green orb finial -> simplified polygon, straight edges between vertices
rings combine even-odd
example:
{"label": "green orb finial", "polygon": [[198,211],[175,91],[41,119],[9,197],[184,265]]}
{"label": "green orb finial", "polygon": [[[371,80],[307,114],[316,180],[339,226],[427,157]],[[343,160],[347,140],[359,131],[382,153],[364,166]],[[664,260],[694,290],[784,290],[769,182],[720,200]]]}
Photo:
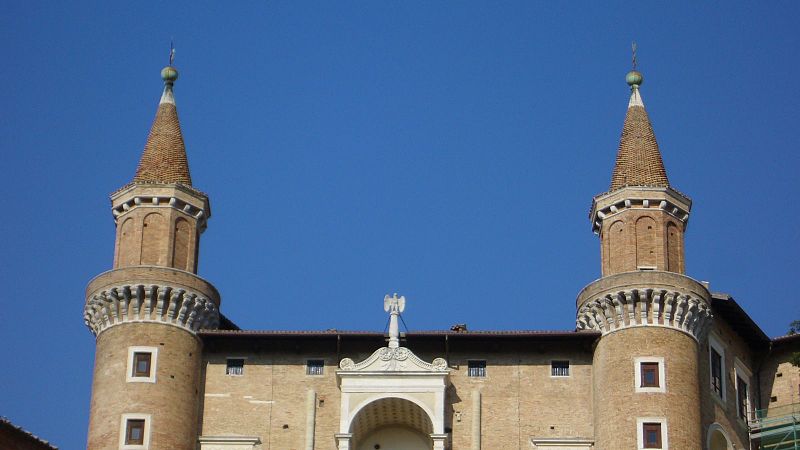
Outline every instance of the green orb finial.
{"label": "green orb finial", "polygon": [[633,71],[628,72],[626,76],[626,82],[629,86],[634,87],[638,87],[642,84],[643,80],[643,75],[639,72],[635,70],[631,70]]}
{"label": "green orb finial", "polygon": [[177,69],[170,65],[165,67],[161,71],[161,77],[164,81],[166,83],[172,84],[178,77],[178,73]]}

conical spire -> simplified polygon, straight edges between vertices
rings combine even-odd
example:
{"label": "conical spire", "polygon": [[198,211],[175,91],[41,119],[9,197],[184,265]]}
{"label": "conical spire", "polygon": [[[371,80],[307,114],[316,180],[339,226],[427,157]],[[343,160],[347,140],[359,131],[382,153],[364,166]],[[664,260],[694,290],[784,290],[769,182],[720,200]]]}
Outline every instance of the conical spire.
{"label": "conical spire", "polygon": [[171,66],[167,66],[162,70],[161,75],[165,85],[158,109],[133,181],[135,183],[179,183],[191,186],[191,178],[183,139],[173,93],[173,85],[178,76],[177,70]]}
{"label": "conical spire", "polygon": [[634,70],[627,74],[626,81],[631,87],[631,95],[624,123],[610,188],[611,191],[627,186],[645,186],[668,187],[669,183],[657,142],[647,113],[644,107],[639,89],[643,79],[642,74]]}

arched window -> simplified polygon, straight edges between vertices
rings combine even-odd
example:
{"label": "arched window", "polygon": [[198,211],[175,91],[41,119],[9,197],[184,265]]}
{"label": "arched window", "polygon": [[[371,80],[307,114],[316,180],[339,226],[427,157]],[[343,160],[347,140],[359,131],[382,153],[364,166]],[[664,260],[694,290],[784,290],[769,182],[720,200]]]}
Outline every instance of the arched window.
{"label": "arched window", "polygon": [[667,259],[667,270],[672,272],[683,273],[683,250],[682,233],[678,226],[673,222],[669,222],[667,226],[667,248],[668,252]]}
{"label": "arched window", "polygon": [[166,259],[166,240],[167,236],[164,217],[158,213],[153,213],[146,215],[143,222],[142,239],[141,265],[165,265]]}
{"label": "arched window", "polygon": [[608,256],[607,256],[610,273],[617,273],[624,272],[632,269],[626,269],[624,250],[625,246],[625,226],[623,221],[616,221],[609,227],[608,248]]}
{"label": "arched window", "polygon": [[172,266],[176,268],[189,271],[190,269],[189,264],[192,236],[191,226],[187,220],[183,218],[178,218],[175,223],[173,253],[173,262]]}
{"label": "arched window", "polygon": [[134,221],[130,217],[124,220],[119,230],[117,254],[117,266],[125,266],[136,265],[139,263],[138,258],[138,253],[135,249]]}
{"label": "arched window", "polygon": [[655,269],[657,265],[657,254],[656,223],[654,219],[648,216],[640,217],[636,222],[636,263],[637,269]]}

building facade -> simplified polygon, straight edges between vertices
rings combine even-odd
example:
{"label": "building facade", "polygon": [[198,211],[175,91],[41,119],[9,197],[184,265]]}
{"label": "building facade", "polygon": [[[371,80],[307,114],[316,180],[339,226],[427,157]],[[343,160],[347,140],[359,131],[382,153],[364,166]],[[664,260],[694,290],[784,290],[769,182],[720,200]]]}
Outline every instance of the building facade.
{"label": "building facade", "polygon": [[641,95],[642,74],[633,70],[626,77],[631,93],[609,191],[594,197],[589,221],[600,240],[602,276],[577,294],[575,328],[567,331],[471,331],[460,325],[450,330],[400,333],[397,322],[406,305],[402,295],[385,296],[384,307],[391,320],[388,334],[367,332],[241,330],[220,312],[220,295],[212,284],[197,275],[198,247],[211,212],[208,196],[193,187],[173,93],[178,70],[167,66],[162,72],[165,87],[134,180],[110,196],[117,233],[113,269],[92,279],[86,290],[85,322],[97,339],[88,442],[88,449],[277,450],[456,449],[706,449],[789,448],[766,434],[757,421],[800,402],[800,371],[789,362],[800,341],[791,336],[770,340],[729,295],[709,291],[708,285],[684,275],[684,236],[693,202],[671,185]]}

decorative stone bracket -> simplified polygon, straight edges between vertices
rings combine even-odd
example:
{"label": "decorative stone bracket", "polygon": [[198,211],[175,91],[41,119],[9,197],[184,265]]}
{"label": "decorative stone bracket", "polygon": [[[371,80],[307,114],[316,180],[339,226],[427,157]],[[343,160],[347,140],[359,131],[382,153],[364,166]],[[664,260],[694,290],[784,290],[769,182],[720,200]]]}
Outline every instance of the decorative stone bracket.
{"label": "decorative stone bracket", "polygon": [[658,326],[672,328],[686,333],[699,341],[707,330],[712,318],[712,314],[704,299],[676,291],[646,288],[634,288],[606,294],[584,302],[578,311],[576,327],[581,330],[588,329],[600,331],[605,334],[624,328],[639,326]]}
{"label": "decorative stone bracket", "polygon": [[84,319],[87,326],[96,336],[106,328],[126,322],[157,322],[181,327],[193,333],[201,329],[213,329],[219,326],[219,310],[214,302],[194,292],[166,285],[139,285],[122,285],[94,293],[88,296],[84,310]]}

